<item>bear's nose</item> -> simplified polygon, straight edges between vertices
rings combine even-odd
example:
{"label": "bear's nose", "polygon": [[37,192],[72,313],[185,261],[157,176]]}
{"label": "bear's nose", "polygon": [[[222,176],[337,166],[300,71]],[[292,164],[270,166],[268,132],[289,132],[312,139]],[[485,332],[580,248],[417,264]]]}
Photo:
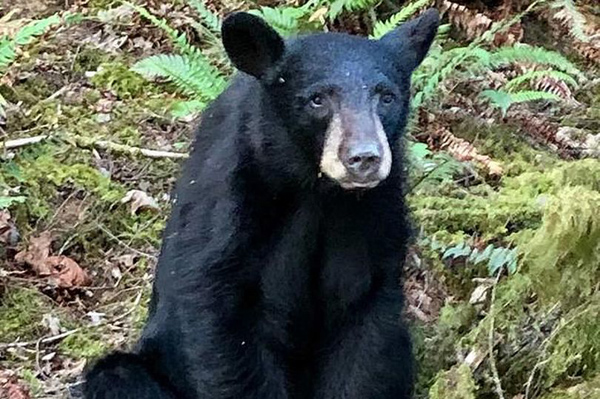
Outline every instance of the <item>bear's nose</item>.
{"label": "bear's nose", "polygon": [[361,179],[369,178],[370,176],[378,171],[381,163],[381,153],[379,150],[377,145],[373,143],[374,144],[367,144],[356,146],[348,151],[343,161],[345,168],[355,177]]}

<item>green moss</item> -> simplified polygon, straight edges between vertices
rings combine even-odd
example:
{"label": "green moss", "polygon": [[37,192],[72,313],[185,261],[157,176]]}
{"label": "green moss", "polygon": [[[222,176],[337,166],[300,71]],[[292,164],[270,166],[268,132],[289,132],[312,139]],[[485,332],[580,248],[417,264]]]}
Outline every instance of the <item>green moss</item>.
{"label": "green moss", "polygon": [[59,349],[63,354],[74,358],[81,359],[81,358],[90,359],[98,357],[109,349],[108,345],[101,335],[94,330],[84,329],[67,337],[59,344]]}
{"label": "green moss", "polygon": [[104,63],[100,66],[100,70],[92,79],[92,83],[98,88],[102,90],[111,90],[115,91],[118,97],[124,99],[128,99],[145,95],[152,94],[157,92],[155,86],[140,75],[131,71],[129,67],[123,63],[119,62],[113,62],[109,63]]}
{"label": "green moss", "polygon": [[542,226],[529,242],[520,243],[525,255],[524,262],[535,286],[535,291],[543,302],[549,305],[557,301],[565,305],[575,305],[598,289],[597,285],[600,280],[600,215],[598,211],[600,203],[600,192],[590,190],[581,186],[563,188],[549,199],[544,215]]}
{"label": "green moss", "polygon": [[100,49],[89,46],[84,46],[77,54],[75,59],[73,63],[73,69],[75,72],[84,73],[88,71],[95,71],[104,63],[108,62],[110,55]]}
{"label": "green moss", "polygon": [[26,382],[29,389],[32,397],[36,398],[41,396],[43,394],[44,388],[40,380],[36,377],[36,373],[32,370],[28,369],[22,369],[19,373],[21,379],[22,379]]}
{"label": "green moss", "polygon": [[429,399],[475,399],[476,397],[477,386],[475,384],[471,371],[465,363],[453,367],[449,370],[441,373],[437,376],[436,380],[429,390]]}
{"label": "green moss", "polygon": [[520,231],[537,229],[541,225],[543,210],[549,195],[554,194],[566,186],[582,186],[596,191],[600,186],[600,163],[595,160],[583,160],[574,162],[557,162],[551,170],[532,170],[513,177],[505,177],[497,190],[483,184],[466,189],[459,187],[435,193],[414,192],[409,199],[411,208],[419,223],[428,235],[433,234],[444,236],[460,234],[475,235],[486,241],[505,238]]}
{"label": "green moss", "polygon": [[485,124],[478,120],[470,118],[466,118],[452,127],[452,132],[461,138],[465,139],[474,145],[480,153],[490,156],[494,160],[501,161],[505,170],[505,176],[514,176],[534,168],[538,170],[542,170],[551,166],[557,159],[554,155],[549,155],[547,151],[543,151],[535,148],[529,143],[519,131],[519,127],[501,123]]}
{"label": "green moss", "polygon": [[597,374],[595,377],[589,380],[568,388],[557,389],[546,395],[541,399],[593,399],[600,398],[600,374]]}
{"label": "green moss", "polygon": [[467,332],[476,315],[475,309],[467,303],[460,303],[452,304],[448,303],[442,308],[437,324],[433,326],[414,326],[412,332],[418,367],[418,371],[416,389],[417,397],[424,397],[440,371],[450,368],[455,361],[457,346],[461,336]]}
{"label": "green moss", "polygon": [[9,288],[0,299],[0,336],[3,342],[8,342],[16,340],[28,340],[34,338],[43,332],[42,318],[44,314],[49,309],[49,305],[45,299],[38,293],[34,290],[19,288]]}

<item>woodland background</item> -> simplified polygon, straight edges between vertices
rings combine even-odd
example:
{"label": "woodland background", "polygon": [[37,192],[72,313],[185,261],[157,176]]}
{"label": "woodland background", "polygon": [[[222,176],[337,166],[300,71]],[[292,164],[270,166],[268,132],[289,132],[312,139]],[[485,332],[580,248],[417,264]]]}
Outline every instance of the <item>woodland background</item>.
{"label": "woodland background", "polygon": [[0,327],[0,399],[78,397],[79,375],[86,362],[111,348],[133,343],[144,321],[160,237],[169,209],[169,194],[189,146],[193,125],[205,105],[222,91],[232,70],[219,43],[220,18],[231,10],[254,10],[284,34],[323,30],[348,32],[378,37],[433,4],[443,12],[443,23],[429,56],[414,76],[413,114],[407,135],[410,164],[410,205],[420,230],[406,264],[407,309],[420,366],[417,399],[567,399],[600,398],[600,50],[600,4],[595,0],[412,0],[184,0],[123,2],[110,0],[2,0],[0,7]]}

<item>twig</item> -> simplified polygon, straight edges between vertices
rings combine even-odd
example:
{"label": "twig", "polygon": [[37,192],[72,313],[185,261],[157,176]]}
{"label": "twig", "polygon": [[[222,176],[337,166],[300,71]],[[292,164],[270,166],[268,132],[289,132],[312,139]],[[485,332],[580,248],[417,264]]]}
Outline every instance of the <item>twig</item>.
{"label": "twig", "polygon": [[39,346],[37,345],[51,343],[60,340],[77,332],[81,329],[77,328],[57,335],[51,336],[33,341],[20,342],[10,343],[0,343],[0,349],[14,348],[23,347],[34,345]]}
{"label": "twig", "polygon": [[[549,345],[552,341],[564,327],[570,324],[578,318],[590,311],[593,308],[588,306],[584,308],[581,312],[577,313],[563,323],[558,325],[546,339],[541,343],[542,350],[539,356],[539,360],[534,367],[530,375],[526,384],[525,391],[525,395],[524,399],[528,399],[529,397],[531,386],[536,373],[539,369],[551,360],[550,358],[544,360],[540,360],[546,355]],[[582,307],[588,305],[589,302],[587,302],[582,305]],[[558,304],[558,303],[553,306],[553,310]]]}
{"label": "twig", "polygon": [[[56,136],[72,142],[77,146],[85,148],[89,147],[107,150],[132,155],[142,155],[151,158],[156,158],[184,159],[188,158],[188,154],[175,152],[155,150],[121,144],[105,140],[99,140],[63,133]],[[8,140],[2,143],[1,147],[5,149],[11,149],[42,142],[50,137],[49,135],[41,135],[37,136],[12,140]]]}
{"label": "twig", "polygon": [[154,150],[138,147],[136,147],[120,144],[105,140],[98,140],[72,135],[65,135],[65,138],[73,139],[78,146],[83,147],[92,147],[132,155],[143,155],[150,158],[160,158],[183,159],[188,158],[188,154],[174,152]]}
{"label": "twig", "polygon": [[127,249],[141,256],[149,258],[155,260],[158,258],[155,256],[142,251],[136,250],[138,249],[133,248],[121,240],[117,237],[105,227],[103,225],[99,224],[98,223],[98,228],[108,235],[109,237]]}
{"label": "twig", "polygon": [[494,329],[495,319],[494,308],[496,293],[496,289],[503,270],[503,266],[499,270],[492,289],[490,307],[489,311],[490,319],[490,323],[488,339],[490,365],[492,372],[493,378],[495,385],[495,389],[499,399],[504,399],[504,395],[501,382],[497,368],[494,355]]}
{"label": "twig", "polygon": [[10,149],[17,148],[28,145],[33,144],[39,143],[39,142],[43,141],[49,137],[48,135],[40,135],[36,136],[11,140],[8,140],[2,143],[2,149]]}

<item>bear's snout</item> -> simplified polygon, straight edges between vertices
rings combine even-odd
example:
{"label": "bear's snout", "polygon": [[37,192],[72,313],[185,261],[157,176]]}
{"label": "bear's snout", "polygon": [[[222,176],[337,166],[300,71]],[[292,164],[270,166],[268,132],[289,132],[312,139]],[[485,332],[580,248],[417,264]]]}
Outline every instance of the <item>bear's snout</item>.
{"label": "bear's snout", "polygon": [[327,131],[320,164],[321,172],[336,182],[344,189],[358,189],[373,188],[388,177],[391,168],[392,156],[388,140],[378,115],[374,113],[362,112],[346,112],[342,111],[333,115]]}

